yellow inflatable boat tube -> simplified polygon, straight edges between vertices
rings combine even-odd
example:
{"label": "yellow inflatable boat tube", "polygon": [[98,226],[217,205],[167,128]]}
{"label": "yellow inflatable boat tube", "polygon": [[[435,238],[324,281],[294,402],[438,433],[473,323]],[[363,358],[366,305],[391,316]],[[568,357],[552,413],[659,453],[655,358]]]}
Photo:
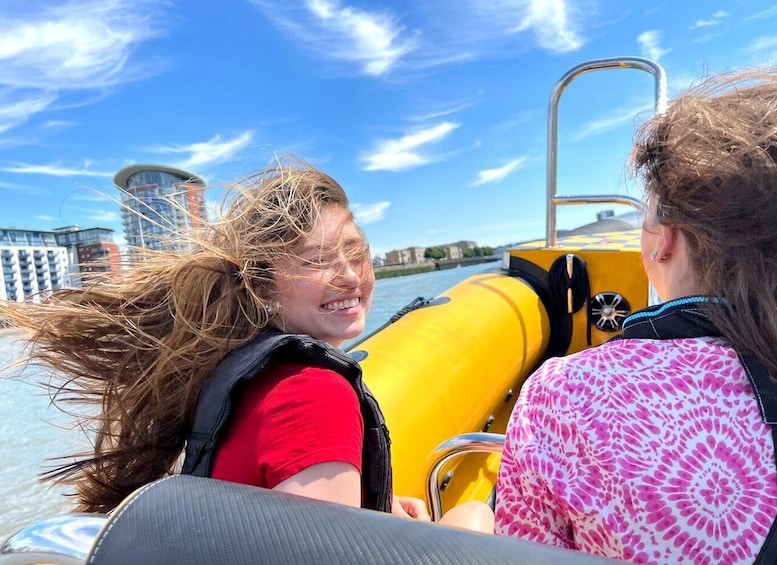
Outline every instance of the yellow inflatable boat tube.
{"label": "yellow inflatable boat tube", "polygon": [[[430,463],[430,455],[438,445],[452,436],[475,431],[502,432],[520,386],[528,374],[536,367],[547,348],[549,321],[544,307],[531,287],[521,280],[496,270],[470,277],[442,294],[442,303],[415,310],[371,336],[348,353],[360,352],[365,381],[378,400],[386,417],[391,436],[395,492],[425,498],[425,482]],[[470,485],[463,484],[458,473],[453,504]]]}

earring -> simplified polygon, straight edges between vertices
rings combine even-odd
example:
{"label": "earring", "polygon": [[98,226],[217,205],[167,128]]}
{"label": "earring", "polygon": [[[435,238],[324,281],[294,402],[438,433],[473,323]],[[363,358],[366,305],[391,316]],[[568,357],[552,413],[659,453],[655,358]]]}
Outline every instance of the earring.
{"label": "earring", "polygon": [[275,311],[276,309],[273,305],[269,303],[265,303],[264,305],[264,309],[265,311],[268,315],[272,315]]}
{"label": "earring", "polygon": [[654,250],[651,254],[650,257],[652,261],[656,261],[658,256],[658,250]]}

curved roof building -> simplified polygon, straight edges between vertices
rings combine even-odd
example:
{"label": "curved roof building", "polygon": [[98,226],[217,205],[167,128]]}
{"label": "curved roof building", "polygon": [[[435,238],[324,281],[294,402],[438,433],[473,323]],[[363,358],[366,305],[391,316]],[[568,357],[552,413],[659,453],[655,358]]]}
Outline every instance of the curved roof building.
{"label": "curved roof building", "polygon": [[125,236],[128,246],[155,250],[180,249],[187,246],[180,238],[180,234],[185,233],[196,227],[207,218],[204,195],[205,182],[200,178],[186,171],[167,166],[148,164],[139,164],[126,167],[115,174],[114,183],[122,192],[122,217]]}

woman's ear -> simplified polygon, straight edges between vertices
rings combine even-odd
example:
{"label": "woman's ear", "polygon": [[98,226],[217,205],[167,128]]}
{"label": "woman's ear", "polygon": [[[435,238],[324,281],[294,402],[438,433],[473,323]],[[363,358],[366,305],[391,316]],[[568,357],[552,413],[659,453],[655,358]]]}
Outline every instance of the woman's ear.
{"label": "woman's ear", "polygon": [[677,249],[681,235],[679,229],[670,225],[658,224],[659,239],[659,243],[657,248],[656,261],[660,262],[668,260]]}

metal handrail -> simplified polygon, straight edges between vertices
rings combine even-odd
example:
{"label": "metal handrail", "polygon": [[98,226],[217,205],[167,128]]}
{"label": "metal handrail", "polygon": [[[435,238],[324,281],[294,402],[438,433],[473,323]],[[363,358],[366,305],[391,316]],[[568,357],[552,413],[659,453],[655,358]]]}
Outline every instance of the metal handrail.
{"label": "metal handrail", "polygon": [[445,441],[436,448],[433,453],[438,455],[437,459],[431,468],[427,479],[428,497],[431,509],[431,516],[433,521],[439,521],[442,515],[442,505],[439,487],[439,473],[443,466],[452,458],[467,453],[479,452],[494,453],[502,453],[506,437],[502,434],[477,432],[455,436]]}
{"label": "metal handrail", "polygon": [[106,514],[69,513],[50,517],[23,527],[5,539],[0,538],[0,563],[40,563],[63,564],[84,563],[98,534],[109,518]]}
{"label": "metal handrail", "polygon": [[556,195],[557,183],[558,110],[558,106],[561,95],[569,83],[574,79],[588,72],[620,68],[632,68],[645,71],[653,75],[655,79],[655,114],[664,113],[667,105],[666,76],[662,67],[655,62],[648,59],[636,57],[617,57],[594,60],[580,64],[569,71],[558,81],[551,94],[548,115],[548,134],[546,183],[547,191],[546,216],[546,246],[551,247],[556,246],[556,209],[557,205],[592,203],[612,203],[623,204],[640,209],[643,203],[637,198],[616,195],[574,196],[560,196]]}

